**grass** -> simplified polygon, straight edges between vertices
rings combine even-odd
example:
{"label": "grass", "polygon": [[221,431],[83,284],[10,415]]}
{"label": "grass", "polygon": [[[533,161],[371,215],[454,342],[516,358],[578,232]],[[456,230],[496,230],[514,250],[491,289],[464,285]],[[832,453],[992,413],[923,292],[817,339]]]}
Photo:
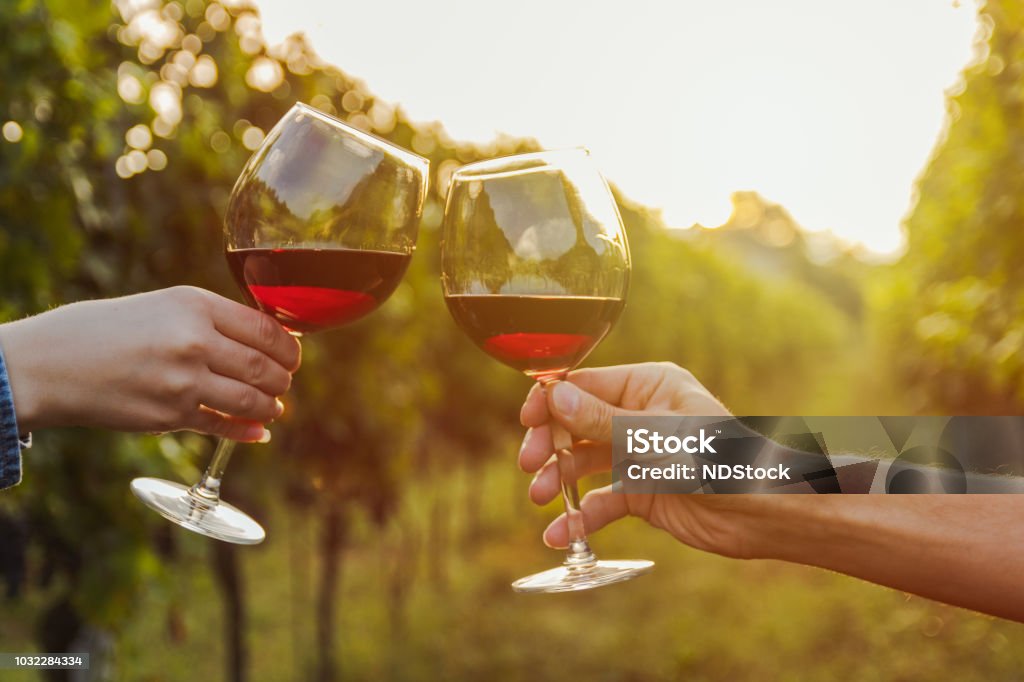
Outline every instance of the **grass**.
{"label": "grass", "polygon": [[[516,576],[554,564],[560,557],[539,545],[539,533],[556,509],[534,510],[524,498],[525,479],[506,463],[493,463],[477,472],[459,472],[414,484],[398,520],[381,530],[357,518],[354,542],[346,553],[338,605],[338,635],[334,648],[344,679],[647,680],[823,680],[1014,679],[1024,668],[1024,626],[975,614],[820,570],[774,562],[728,560],[691,550],[634,520],[624,521],[594,537],[595,548],[605,557],[652,557],[657,571],[634,582],[588,593],[545,596],[514,595],[507,585]],[[253,680],[304,680],[315,658],[314,623],[316,560],[313,523],[277,511],[265,546],[244,551],[244,568],[251,608],[249,640]],[[181,533],[185,554],[173,589],[152,592],[141,602],[119,641],[119,679],[148,682],[223,677],[222,615],[208,569],[206,540]],[[427,511],[438,498],[454,500],[442,530],[451,542],[436,546]],[[471,483],[485,487],[478,523],[472,525],[459,501]],[[17,642],[16,613],[28,614],[32,605],[19,605],[0,622],[5,643]],[[166,612],[174,602],[184,616],[184,639],[171,640]],[[405,587],[404,598],[396,598],[396,587]]]}
{"label": "grass", "polygon": [[[1006,680],[1024,677],[1024,625],[987,617],[817,569],[766,561],[734,561],[697,552],[634,519],[621,521],[592,538],[597,553],[608,558],[649,558],[657,561],[656,571],[633,582],[590,592],[561,595],[516,595],[508,586],[518,576],[555,565],[561,555],[540,545],[540,532],[557,512],[557,504],[538,510],[525,499],[527,478],[515,470],[510,457],[438,473],[408,483],[400,512],[383,529],[360,517],[354,518],[337,597],[337,636],[332,648],[344,679],[544,681],[565,679],[610,680]],[[147,592],[119,634],[116,679],[134,682],[224,679],[223,611],[211,578],[208,541],[175,528],[182,552],[168,579]],[[314,613],[319,572],[316,521],[278,508],[271,515],[266,544],[241,550],[249,605],[249,641],[251,680],[307,680],[316,658]],[[5,605],[0,620],[0,641],[6,651],[32,651],[30,624],[48,596],[35,590],[22,600]],[[38,680],[37,675],[5,672],[2,680]],[[475,486],[481,491],[479,508],[467,500]]]}

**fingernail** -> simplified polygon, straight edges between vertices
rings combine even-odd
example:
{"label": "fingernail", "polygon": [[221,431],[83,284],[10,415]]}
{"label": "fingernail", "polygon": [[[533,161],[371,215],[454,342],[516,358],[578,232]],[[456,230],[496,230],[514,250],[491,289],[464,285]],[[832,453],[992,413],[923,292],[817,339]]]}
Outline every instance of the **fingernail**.
{"label": "fingernail", "polygon": [[569,382],[561,381],[554,386],[553,391],[553,401],[557,410],[565,416],[573,416],[579,407],[580,401],[580,393],[578,388]]}
{"label": "fingernail", "polygon": [[283,414],[285,407],[283,402],[279,399],[275,399],[275,403],[277,408],[277,417],[279,417]]}
{"label": "fingernail", "polygon": [[533,477],[528,488],[528,493],[532,495],[532,491],[537,482],[541,475],[544,470],[543,468],[536,472]]}
{"label": "fingernail", "polygon": [[257,442],[263,444],[270,442],[271,438],[271,433],[267,428],[263,428],[262,434]]}
{"label": "fingernail", "polygon": [[520,456],[526,448],[531,435],[533,428],[528,428],[522,442],[519,451]]}
{"label": "fingernail", "polygon": [[549,524],[549,525],[544,531],[542,535],[542,540],[545,545],[549,548],[554,549],[560,549],[557,547],[548,540],[548,535],[556,524],[560,521],[561,517],[559,518]]}

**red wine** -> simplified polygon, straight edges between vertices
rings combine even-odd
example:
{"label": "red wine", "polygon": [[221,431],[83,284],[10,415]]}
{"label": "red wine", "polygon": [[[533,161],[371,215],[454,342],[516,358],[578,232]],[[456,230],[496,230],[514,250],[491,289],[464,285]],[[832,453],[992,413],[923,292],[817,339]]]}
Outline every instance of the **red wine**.
{"label": "red wine", "polygon": [[624,300],[616,298],[495,295],[454,295],[446,297],[446,302],[455,320],[484,351],[508,365],[533,377],[541,378],[565,373],[577,365],[609,331],[624,307]]}
{"label": "red wine", "polygon": [[361,318],[375,309],[392,293],[400,281],[411,258],[411,254],[363,250],[337,249],[229,249],[226,254],[232,272],[250,304],[273,316],[289,330],[304,333],[346,324]]}

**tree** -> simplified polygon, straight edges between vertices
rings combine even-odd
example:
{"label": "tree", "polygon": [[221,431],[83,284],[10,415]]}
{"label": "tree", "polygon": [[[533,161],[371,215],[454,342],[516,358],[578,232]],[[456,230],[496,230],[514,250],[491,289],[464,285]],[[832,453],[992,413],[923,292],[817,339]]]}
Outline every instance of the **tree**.
{"label": "tree", "polygon": [[915,387],[916,408],[964,414],[999,414],[1020,412],[1024,405],[1024,271],[1020,266],[1024,254],[1024,170],[1020,161],[1024,152],[1024,104],[1019,95],[1024,70],[1024,6],[1010,0],[988,0],[979,9],[980,29],[976,38],[974,63],[964,70],[962,80],[948,100],[946,130],[916,188],[917,201],[906,222],[909,249],[880,298],[885,329],[892,343],[895,369]]}

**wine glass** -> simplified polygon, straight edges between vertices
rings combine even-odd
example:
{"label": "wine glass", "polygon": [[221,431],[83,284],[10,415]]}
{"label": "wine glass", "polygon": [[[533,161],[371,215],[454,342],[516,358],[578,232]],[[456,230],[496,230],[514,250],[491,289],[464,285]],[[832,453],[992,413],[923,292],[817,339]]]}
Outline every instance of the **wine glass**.
{"label": "wine glass", "polygon": [[[447,306],[458,325],[489,355],[537,380],[547,389],[580,363],[607,334],[624,308],[630,274],[630,258],[625,233],[612,194],[584,148],[512,156],[467,165],[453,173],[445,209],[442,250],[442,285]],[[570,433],[552,420],[551,427],[570,536],[568,555],[561,566],[515,581],[511,587],[519,592],[558,592],[588,589],[633,578],[652,569],[652,561],[598,561],[588,545],[580,509]]]}
{"label": "wine glass", "polygon": [[[338,326],[360,319],[381,305],[397,287],[412,256],[427,186],[427,160],[348,125],[303,103],[297,103],[273,128],[245,166],[231,194],[225,220],[225,245],[228,264],[248,303],[273,316],[294,336]],[[198,533],[237,544],[259,544],[266,533],[254,519],[220,499],[220,486],[235,442],[220,438],[210,465],[199,482],[192,487],[154,478],[133,479],[131,489],[141,501],[171,521]]]}

